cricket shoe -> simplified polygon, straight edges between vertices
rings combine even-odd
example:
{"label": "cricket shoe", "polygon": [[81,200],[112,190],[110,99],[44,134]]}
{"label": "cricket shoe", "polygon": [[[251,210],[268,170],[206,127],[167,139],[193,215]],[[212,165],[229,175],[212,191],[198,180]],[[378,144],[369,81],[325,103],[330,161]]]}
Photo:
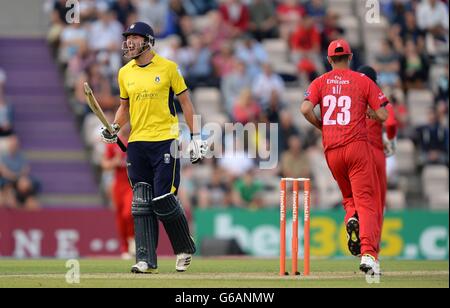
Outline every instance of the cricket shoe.
{"label": "cricket shoe", "polygon": [[347,235],[348,241],[348,248],[350,252],[353,256],[358,256],[358,258],[361,254],[361,241],[359,235],[360,228],[359,223],[359,221],[357,217],[352,217],[347,221],[346,228]]}
{"label": "cricket shoe", "polygon": [[158,269],[155,267],[149,267],[149,266],[146,262],[142,261],[141,261],[131,267],[131,272],[137,274],[156,274],[158,273]]}
{"label": "cricket shoe", "polygon": [[372,256],[368,254],[366,254],[362,256],[360,266],[360,270],[365,273],[367,274],[376,275],[381,275],[381,270],[379,261],[378,261]]}
{"label": "cricket shoe", "polygon": [[190,265],[192,260],[192,256],[191,254],[181,253],[182,254],[178,254],[176,258],[176,271],[179,272],[185,272],[188,268]]}

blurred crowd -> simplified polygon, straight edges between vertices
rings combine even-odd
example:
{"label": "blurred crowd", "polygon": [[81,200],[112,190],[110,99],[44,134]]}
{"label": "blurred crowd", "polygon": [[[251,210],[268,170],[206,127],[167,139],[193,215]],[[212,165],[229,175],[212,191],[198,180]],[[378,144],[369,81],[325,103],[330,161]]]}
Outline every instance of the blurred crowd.
{"label": "blurred crowd", "polygon": [[[157,37],[155,48],[161,55],[177,62],[192,92],[198,112],[219,123],[279,123],[278,168],[271,170],[262,170],[257,167],[261,158],[249,159],[247,153],[252,143],[257,144],[262,132],[257,132],[242,144],[237,144],[235,153],[222,152],[224,158],[207,160],[199,166],[184,165],[180,194],[182,201],[186,207],[232,206],[254,208],[277,205],[279,177],[313,177],[315,203],[325,208],[335,207],[340,201],[341,197],[323,158],[319,133],[299,120],[301,116],[298,110],[304,90],[312,80],[330,68],[326,58],[326,49],[332,40],[358,33],[359,43],[352,46],[355,55],[352,65],[354,69],[363,64],[373,65],[378,72],[380,84],[394,106],[399,125],[399,138],[412,141],[417,155],[413,173],[420,172],[425,165],[438,164],[448,167],[448,2],[439,0],[382,0],[382,20],[385,26],[384,37],[377,42],[377,49],[373,50],[363,38],[368,35],[364,17],[357,14],[357,0],[351,7],[353,11],[346,15],[333,4],[342,1],[304,0],[80,0],[80,23],[67,23],[66,18],[69,11],[64,0],[49,0],[45,7],[51,18],[48,40],[65,75],[65,85],[71,96],[71,108],[78,118],[81,132],[97,169],[105,196],[109,196],[112,175],[110,170],[103,172],[100,166],[106,147],[100,142],[98,132],[101,125],[86,105],[82,83],[88,81],[111,121],[118,102],[117,71],[124,64],[121,53],[123,28],[137,21],[148,22],[154,29]],[[426,123],[415,122],[409,99],[416,91],[429,93]],[[400,189],[396,176],[396,157],[388,161],[391,189]],[[199,103],[201,99],[207,100],[206,93],[217,93],[218,108],[212,108],[213,102],[206,102],[207,110]],[[347,17],[351,17],[358,22],[350,27]],[[224,136],[224,144],[228,143],[231,136]]]}
{"label": "blurred crowd", "polygon": [[6,73],[0,68],[0,208],[4,207],[9,208],[18,208],[30,210],[35,210],[39,208],[39,203],[36,196],[39,189],[39,184],[37,180],[31,176],[29,164],[24,154],[21,150],[19,140],[14,130],[14,120],[12,104],[8,101],[5,95],[5,84],[7,81]]}

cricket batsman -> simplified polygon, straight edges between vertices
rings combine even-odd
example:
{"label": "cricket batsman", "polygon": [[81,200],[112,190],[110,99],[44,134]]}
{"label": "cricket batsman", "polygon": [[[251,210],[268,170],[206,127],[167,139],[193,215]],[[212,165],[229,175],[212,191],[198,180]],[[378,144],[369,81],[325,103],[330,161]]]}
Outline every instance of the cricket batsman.
{"label": "cricket batsman", "polygon": [[[374,111],[374,115],[380,122],[384,122],[388,116],[385,106],[386,98],[376,84],[363,74],[350,70],[350,62],[353,56],[349,44],[344,40],[340,39],[330,43],[328,50],[328,60],[333,69],[313,81],[305,94],[305,100],[301,107],[301,112],[310,123],[322,131],[325,156],[329,167],[343,195],[343,203],[346,214],[345,221],[349,238],[349,248],[355,241],[354,235],[360,243],[362,258],[361,256],[360,270],[366,273],[379,274],[379,267],[378,254],[380,235],[379,221],[382,214],[381,197],[373,152],[369,143],[366,121],[366,115],[369,105]],[[314,107],[320,104],[321,114],[320,119],[314,114]]]}
{"label": "cricket batsman", "polygon": [[[369,135],[369,142],[373,151],[376,165],[381,195],[383,213],[386,206],[387,180],[386,167],[386,157],[394,156],[396,149],[396,142],[397,128],[398,126],[393,107],[391,104],[387,104],[386,109],[388,112],[388,117],[384,124],[384,133],[383,130],[383,123],[380,122],[373,118],[372,110],[369,109],[369,117],[367,117],[366,122]],[[377,73],[371,66],[361,66],[357,71],[364,74],[376,83],[377,83]],[[379,223],[381,231],[383,224],[383,214]],[[381,243],[381,237],[380,239],[380,245]],[[378,251],[380,251],[380,246]]]}
{"label": "cricket batsman", "polygon": [[173,250],[176,255],[176,270],[180,272],[186,271],[196,250],[184,211],[177,197],[176,197],[180,181],[180,162],[176,155],[172,155],[171,146],[178,146],[177,141],[179,134],[177,114],[174,103],[174,94],[178,97],[186,122],[191,132],[191,140],[189,147],[191,162],[196,163],[203,159],[207,153],[208,146],[206,141],[202,141],[199,131],[194,131],[194,110],[185,81],[176,63],[162,57],[153,50],[155,42],[153,29],[145,23],[137,22],[129,27],[123,34],[125,40],[123,44],[124,57],[131,59],[118,73],[118,81],[120,89],[120,105],[115,116],[112,135],[104,128],[101,133],[103,140],[108,143],[115,143],[121,127],[130,121],[131,129],[127,153],[127,171],[133,191],[132,214],[134,218],[136,249],[136,264],[131,268],[131,273],[157,273],[158,219],[162,222],[170,240]]}

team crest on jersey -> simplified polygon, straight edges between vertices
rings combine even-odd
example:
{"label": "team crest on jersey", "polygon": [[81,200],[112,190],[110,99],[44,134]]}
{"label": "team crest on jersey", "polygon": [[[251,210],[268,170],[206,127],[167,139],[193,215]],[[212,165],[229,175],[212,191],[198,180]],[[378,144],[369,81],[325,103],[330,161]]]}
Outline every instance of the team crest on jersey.
{"label": "team crest on jersey", "polygon": [[161,81],[160,77],[158,75],[155,79],[156,84],[157,83],[160,83]]}
{"label": "team crest on jersey", "polygon": [[170,160],[171,156],[170,154],[165,154],[164,157],[164,163],[166,164],[170,164]]}
{"label": "team crest on jersey", "polygon": [[311,91],[305,90],[304,95],[304,97],[309,97],[311,93],[309,92]]}

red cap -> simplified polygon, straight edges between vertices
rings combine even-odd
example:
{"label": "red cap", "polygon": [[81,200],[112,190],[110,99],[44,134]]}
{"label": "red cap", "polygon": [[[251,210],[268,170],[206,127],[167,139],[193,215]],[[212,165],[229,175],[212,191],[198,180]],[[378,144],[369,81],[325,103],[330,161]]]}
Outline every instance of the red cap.
{"label": "red cap", "polygon": [[328,56],[330,57],[337,56],[353,54],[352,53],[350,46],[347,41],[343,39],[339,39],[332,42],[330,44],[328,48]]}

